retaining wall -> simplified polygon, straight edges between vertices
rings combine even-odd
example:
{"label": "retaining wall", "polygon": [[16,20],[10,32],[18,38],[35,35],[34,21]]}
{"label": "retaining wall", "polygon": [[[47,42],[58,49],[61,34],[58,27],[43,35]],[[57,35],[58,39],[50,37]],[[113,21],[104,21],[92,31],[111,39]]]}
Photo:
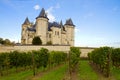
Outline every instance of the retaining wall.
{"label": "retaining wall", "polygon": [[[70,50],[70,46],[56,46],[58,45],[52,46],[31,46],[27,45],[29,46],[0,46],[0,52],[8,52],[16,50],[21,51],[25,51],[38,50],[41,48],[46,48],[50,51],[54,51],[52,50],[56,51],[60,51],[69,52]],[[89,48],[79,47],[81,52],[81,55],[79,56],[83,57],[87,57],[87,54],[95,49],[93,48]]]}

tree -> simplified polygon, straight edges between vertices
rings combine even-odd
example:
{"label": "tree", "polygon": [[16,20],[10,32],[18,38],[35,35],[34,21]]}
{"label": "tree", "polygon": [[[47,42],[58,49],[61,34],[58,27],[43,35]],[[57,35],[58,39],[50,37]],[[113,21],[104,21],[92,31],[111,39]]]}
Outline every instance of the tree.
{"label": "tree", "polygon": [[48,45],[52,45],[52,41],[48,41],[47,44]]}
{"label": "tree", "polygon": [[10,45],[11,43],[9,39],[5,39],[4,42],[5,45]]}
{"label": "tree", "polygon": [[75,67],[76,69],[78,64],[79,63],[80,57],[81,52],[79,48],[75,47],[71,47],[70,50],[69,57],[69,61],[70,73],[71,75],[71,72],[75,71]]}
{"label": "tree", "polygon": [[33,38],[32,43],[34,45],[41,45],[42,43],[41,39],[39,39],[41,38],[37,36]]}
{"label": "tree", "polygon": [[4,42],[3,38],[0,38],[0,44],[3,44],[3,40]]}
{"label": "tree", "polygon": [[49,56],[48,49],[44,48],[41,48],[39,52],[40,52],[41,56],[40,58],[41,58],[42,63],[41,63],[44,68],[46,68],[48,63]]}

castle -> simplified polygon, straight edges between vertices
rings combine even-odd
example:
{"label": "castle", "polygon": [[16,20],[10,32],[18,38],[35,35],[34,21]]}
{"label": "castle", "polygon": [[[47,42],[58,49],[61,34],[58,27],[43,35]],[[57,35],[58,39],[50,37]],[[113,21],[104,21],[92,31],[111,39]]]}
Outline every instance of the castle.
{"label": "castle", "polygon": [[67,22],[63,25],[62,20],[60,23],[56,22],[49,22],[49,20],[46,13],[45,12],[44,8],[43,7],[39,15],[38,16],[37,18],[36,16],[36,20],[35,24],[31,23],[27,17],[22,25],[21,40],[21,44],[32,44],[32,41],[35,36],[39,36],[41,40],[43,45],[45,45],[50,42],[54,45],[67,45],[74,46],[74,32],[75,26],[72,21],[71,18],[65,21]]}

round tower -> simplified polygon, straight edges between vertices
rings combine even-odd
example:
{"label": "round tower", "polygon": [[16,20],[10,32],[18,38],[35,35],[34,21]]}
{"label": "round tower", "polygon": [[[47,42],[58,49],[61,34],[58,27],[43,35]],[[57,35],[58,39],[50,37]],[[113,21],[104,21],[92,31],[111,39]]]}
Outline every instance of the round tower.
{"label": "round tower", "polygon": [[31,23],[29,21],[28,17],[27,17],[22,25],[21,40],[21,44],[27,44],[27,27],[29,27]]}
{"label": "round tower", "polygon": [[36,19],[36,36],[39,36],[41,38],[42,42],[42,44],[46,44],[47,43],[47,39],[48,27],[48,20],[50,19],[48,19],[44,9],[43,7],[39,15]]}
{"label": "round tower", "polygon": [[64,26],[65,26],[66,34],[67,40],[67,44],[73,46],[74,46],[74,29],[75,25],[73,23],[71,18],[67,20],[66,21],[66,22]]}

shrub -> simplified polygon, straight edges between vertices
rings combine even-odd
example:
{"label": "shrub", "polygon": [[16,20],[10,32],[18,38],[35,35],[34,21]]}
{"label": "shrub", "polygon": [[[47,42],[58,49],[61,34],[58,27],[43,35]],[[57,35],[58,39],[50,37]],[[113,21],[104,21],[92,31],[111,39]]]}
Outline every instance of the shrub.
{"label": "shrub", "polygon": [[52,45],[52,41],[48,41],[47,44],[48,45]]}
{"label": "shrub", "polygon": [[37,36],[33,38],[32,43],[34,45],[41,45],[42,43],[41,39],[39,39],[41,38]]}
{"label": "shrub", "polygon": [[110,69],[111,57],[111,48],[109,47],[102,47],[98,48],[94,50],[90,53],[88,54],[89,60],[93,63],[97,65],[97,67],[100,67],[98,69],[107,77],[109,77],[110,73]]}
{"label": "shrub", "polygon": [[111,56],[112,62],[114,66],[119,67],[120,65],[120,48],[115,48],[117,49],[113,49],[112,52]]}
{"label": "shrub", "polygon": [[70,72],[75,70],[75,68],[76,68],[78,63],[80,59],[80,55],[81,53],[79,49],[80,48],[75,47],[71,47],[70,50],[69,58],[69,62]]}

